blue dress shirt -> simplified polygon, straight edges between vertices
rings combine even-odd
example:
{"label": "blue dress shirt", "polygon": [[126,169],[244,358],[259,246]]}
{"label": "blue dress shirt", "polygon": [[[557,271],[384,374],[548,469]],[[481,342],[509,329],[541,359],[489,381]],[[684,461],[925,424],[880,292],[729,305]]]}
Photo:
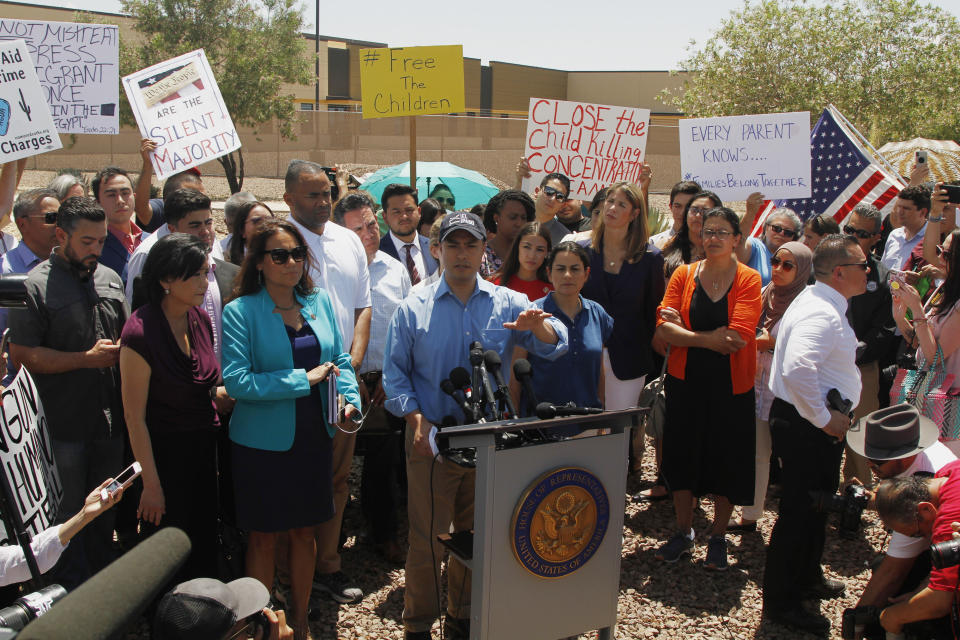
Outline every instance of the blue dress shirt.
{"label": "blue dress shirt", "polygon": [[526,295],[495,285],[477,276],[477,286],[465,306],[450,290],[443,276],[435,283],[411,292],[395,312],[388,329],[383,371],[383,383],[386,395],[385,408],[396,416],[404,416],[418,409],[431,422],[439,424],[447,414],[461,419],[462,412],[454,400],[441,391],[440,384],[456,366],[469,369],[469,346],[474,341],[481,341],[484,350],[491,349],[499,354],[503,363],[503,378],[509,380],[511,358],[514,346],[518,345],[545,359],[554,359],[567,352],[568,338],[566,326],[556,318],[547,319],[559,337],[556,345],[541,342],[529,331],[516,331],[504,328],[502,323],[515,321],[521,312],[534,307]]}
{"label": "blue dress shirt", "polygon": [[772,277],[771,254],[764,242],[758,238],[751,237],[746,241],[751,248],[751,257],[746,265],[757,271],[761,277],[761,286],[766,286],[770,281]]}

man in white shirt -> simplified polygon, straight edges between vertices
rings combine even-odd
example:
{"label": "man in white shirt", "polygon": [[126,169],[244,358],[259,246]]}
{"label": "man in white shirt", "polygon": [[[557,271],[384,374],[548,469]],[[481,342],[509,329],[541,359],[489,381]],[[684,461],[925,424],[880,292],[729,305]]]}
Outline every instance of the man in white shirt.
{"label": "man in white shirt", "polygon": [[887,268],[903,270],[913,250],[923,239],[926,227],[927,218],[931,204],[930,192],[922,185],[908,187],[899,192],[892,217],[899,219],[901,226],[891,231],[885,243],[881,263]]}
{"label": "man in white shirt", "polygon": [[850,426],[850,416],[828,406],[827,395],[834,388],[855,407],[859,401],[861,389],[860,373],[855,363],[857,338],[845,315],[850,297],[864,293],[869,266],[863,251],[854,238],[835,234],[825,236],[814,252],[813,263],[817,283],[803,291],[788,308],[781,321],[771,369],[770,388],[775,395],[770,414],[773,448],[782,460],[780,512],[769,544],[763,586],[764,615],[771,621],[820,635],[829,632],[830,622],[821,615],[808,612],[800,606],[803,598],[827,598],[843,594],[843,583],[825,578],[820,563],[825,539],[826,513],[815,511],[810,492],[837,492],[845,432]]}
{"label": "man in white shirt", "polygon": [[[365,249],[356,234],[339,225],[329,222],[332,208],[332,187],[323,167],[316,163],[302,160],[291,160],[286,171],[284,200],[290,209],[290,220],[302,234],[311,252],[313,268],[309,274],[316,285],[324,289],[328,294],[334,309],[343,345],[349,345],[352,367],[358,371],[367,349],[371,318],[371,302],[368,270]],[[332,466],[335,516],[316,528],[317,548],[317,574],[314,581],[314,588],[341,603],[352,603],[362,599],[363,593],[342,570],[338,547],[342,518],[348,495],[347,479],[353,456],[355,436],[338,430],[333,440]]]}
{"label": "man in white shirt", "polygon": [[406,269],[413,285],[417,284],[437,270],[437,262],[430,253],[428,239],[419,234],[420,212],[417,202],[417,191],[408,185],[397,183],[388,185],[384,190],[381,197],[384,219],[390,230],[380,241],[379,249],[388,255],[398,260]]}
{"label": "man in white shirt", "polygon": [[673,238],[682,226],[686,206],[695,194],[702,191],[700,185],[693,181],[682,181],[675,184],[671,190],[669,204],[673,222],[670,228],[651,237],[649,242],[662,250],[669,240]]}

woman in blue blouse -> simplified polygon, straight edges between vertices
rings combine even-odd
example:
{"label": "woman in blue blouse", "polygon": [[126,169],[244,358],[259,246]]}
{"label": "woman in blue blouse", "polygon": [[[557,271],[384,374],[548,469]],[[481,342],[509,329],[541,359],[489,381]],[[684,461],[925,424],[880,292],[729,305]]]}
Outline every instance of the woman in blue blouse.
{"label": "woman in blue blouse", "polygon": [[327,423],[328,376],[333,371],[337,376],[337,390],[346,397],[348,418],[361,406],[355,374],[343,346],[329,297],[323,290],[315,289],[308,275],[309,252],[299,231],[287,220],[266,219],[249,242],[234,298],[223,311],[223,379],[229,395],[237,400],[230,423],[238,526],[250,532],[246,563],[246,572],[269,588],[273,587],[275,546],[279,534],[289,534],[292,601],[292,624],[297,640],[309,638],[307,612],[316,552],[313,527],[334,515],[331,460],[333,435],[337,426]]}

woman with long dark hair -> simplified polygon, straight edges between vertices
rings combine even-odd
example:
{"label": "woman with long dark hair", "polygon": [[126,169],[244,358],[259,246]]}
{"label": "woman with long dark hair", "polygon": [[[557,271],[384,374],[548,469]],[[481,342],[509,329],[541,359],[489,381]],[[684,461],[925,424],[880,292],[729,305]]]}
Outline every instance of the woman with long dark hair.
{"label": "woman with long dark hair", "polygon": [[530,222],[521,229],[501,269],[492,279],[494,283],[526,294],[531,301],[537,300],[550,292],[553,288],[550,282],[546,262],[552,248],[550,232],[538,222]]}
{"label": "woman with long dark hair", "polygon": [[234,232],[231,237],[228,253],[228,258],[230,262],[238,266],[242,265],[244,256],[249,246],[250,239],[255,232],[258,225],[266,219],[274,217],[274,213],[265,203],[258,201],[244,202],[238,209],[234,222]]}
{"label": "woman with long dark hair", "polygon": [[708,191],[701,191],[693,196],[688,202],[684,210],[681,227],[675,236],[663,248],[664,266],[664,276],[668,280],[679,265],[690,264],[704,257],[703,243],[700,232],[705,213],[715,207],[723,206],[722,200],[715,193]]}

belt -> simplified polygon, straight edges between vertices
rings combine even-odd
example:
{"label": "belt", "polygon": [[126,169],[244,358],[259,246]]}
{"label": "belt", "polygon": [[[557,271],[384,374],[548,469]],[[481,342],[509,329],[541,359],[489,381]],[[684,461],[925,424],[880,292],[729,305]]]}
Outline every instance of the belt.
{"label": "belt", "polygon": [[367,387],[375,387],[382,377],[382,370],[376,370],[360,374],[359,377],[364,383]]}

